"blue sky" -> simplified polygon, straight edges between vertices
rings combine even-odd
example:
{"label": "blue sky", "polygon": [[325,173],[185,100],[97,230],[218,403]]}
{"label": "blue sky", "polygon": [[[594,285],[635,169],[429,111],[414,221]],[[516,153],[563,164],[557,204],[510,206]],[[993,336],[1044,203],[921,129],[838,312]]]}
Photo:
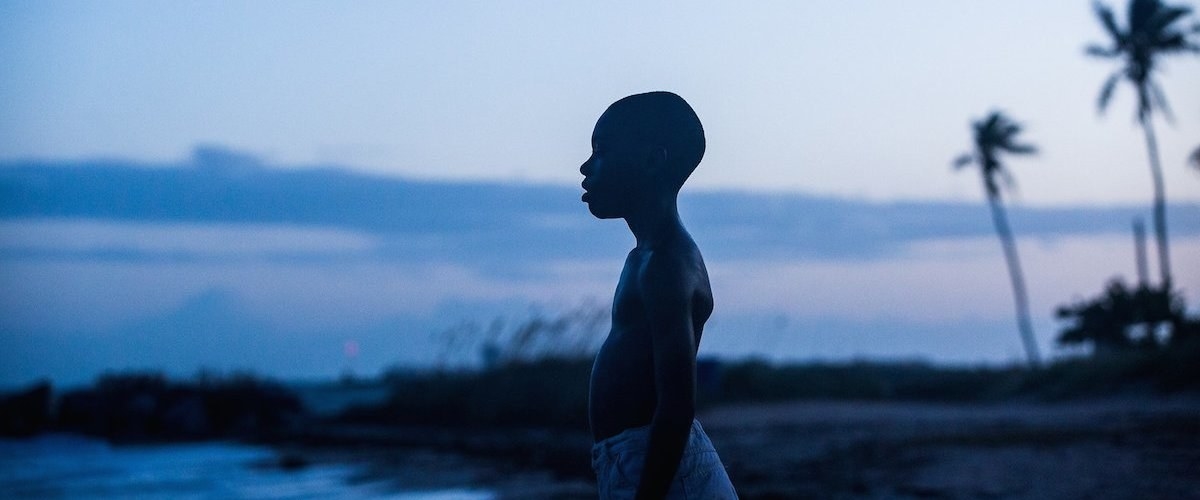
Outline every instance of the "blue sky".
{"label": "blue sky", "polygon": [[[367,2],[200,1],[0,2],[0,164],[115,158],[153,169],[187,168],[195,144],[215,144],[259,157],[272,169],[298,170],[329,164],[380,177],[496,182],[508,188],[561,186],[572,208],[594,121],[609,103],[631,93],[664,88],[685,96],[704,120],[708,154],[688,187],[698,198],[749,191],[743,202],[768,214],[721,226],[694,204],[692,230],[707,254],[719,305],[702,353],[729,356],[758,355],[800,359],[919,358],[945,362],[1007,362],[1021,359],[1003,261],[983,210],[978,174],[951,171],[949,161],[969,146],[968,122],[998,107],[1027,125],[1027,137],[1043,154],[1010,163],[1019,183],[1013,207],[1100,207],[1090,217],[1113,225],[1074,232],[1036,226],[1037,218],[1014,215],[1041,344],[1048,351],[1055,333],[1053,306],[1094,293],[1113,275],[1133,276],[1127,210],[1148,209],[1151,193],[1144,141],[1134,122],[1132,92],[1122,86],[1104,118],[1094,108],[1100,84],[1114,66],[1083,56],[1084,45],[1104,38],[1087,1],[989,0],[742,2]],[[66,219],[38,211],[0,219],[0,386],[43,377],[78,383],[105,369],[151,367],[186,374],[201,366],[252,369],[287,377],[332,376],[345,367],[344,342],[362,345],[358,368],[368,373],[392,363],[429,363],[430,334],[460,321],[520,315],[530,306],[560,308],[609,298],[620,263],[623,226],[590,221],[580,205],[576,215],[531,219],[536,230],[574,230],[572,243],[534,255],[542,241],[504,249],[541,264],[541,271],[488,269],[478,255],[452,251],[458,241],[479,243],[492,235],[443,226],[444,234],[394,238],[355,224],[332,227],[274,220],[123,218],[81,211]],[[1183,164],[1200,140],[1200,58],[1166,60],[1160,77],[1178,118],[1173,127],[1156,121],[1171,203],[1200,203],[1200,174]],[[831,233],[824,223],[797,230],[792,241],[763,239],[792,222],[784,192],[819,197],[852,221],[843,244],[887,249],[870,255],[819,246]],[[861,202],[909,201],[937,213],[943,200],[971,203],[980,215],[976,230],[902,234],[905,221],[928,219]],[[1192,300],[1200,290],[1200,238],[1189,228],[1172,240],[1177,279]],[[788,253],[815,242],[814,254]]]}
{"label": "blue sky", "polygon": [[[226,144],[284,164],[334,162],[385,174],[446,178],[485,178],[575,183],[593,121],[608,103],[627,94],[654,89],[674,90],[690,100],[704,121],[709,137],[708,157],[692,182],[697,186],[802,191],[877,199],[980,199],[979,181],[969,174],[951,175],[947,162],[968,145],[967,122],[998,106],[1029,125],[1027,138],[1045,151],[1040,158],[1013,162],[1022,201],[1037,204],[1136,202],[1149,200],[1150,186],[1142,137],[1133,124],[1131,92],[1121,88],[1107,117],[1099,119],[1093,103],[1111,64],[1083,57],[1084,44],[1104,39],[1087,1],[862,1],[785,2],[328,2],[0,2],[0,159],[116,157],[157,161],[182,158],[198,141]],[[1170,199],[1200,201],[1200,176],[1184,167],[1185,155],[1200,144],[1200,66],[1196,59],[1167,61],[1161,79],[1179,118],[1173,129],[1158,123]]]}
{"label": "blue sky", "polygon": [[[429,366],[444,360],[438,334],[466,322],[486,324],[499,317],[516,324],[533,308],[553,314],[587,304],[605,308],[631,237],[619,221],[594,221],[578,200],[578,188],[477,182],[412,182],[346,172],[252,165],[241,156],[209,150],[195,164],[59,163],[0,165],[0,310],[0,386],[49,377],[61,383],[78,383],[109,369],[157,369],[185,377],[201,367],[217,370],[247,369],[284,378],[331,378],[349,366],[370,375],[390,365]],[[872,203],[808,195],[752,194],[731,191],[684,194],[680,212],[705,254],[718,304],[700,353],[727,358],[757,356],[782,360],[870,358],[926,360],[945,363],[1004,363],[1021,359],[1003,262],[982,203]],[[1039,342],[1049,353],[1057,330],[1053,307],[1093,294],[1110,277],[1135,278],[1128,223],[1144,206],[1012,210],[1012,221],[1018,232]],[[1200,285],[1200,205],[1173,204],[1177,284],[1192,298]],[[452,363],[478,361],[478,346],[468,344],[448,351]],[[345,359],[345,343],[358,345],[359,358]]]}

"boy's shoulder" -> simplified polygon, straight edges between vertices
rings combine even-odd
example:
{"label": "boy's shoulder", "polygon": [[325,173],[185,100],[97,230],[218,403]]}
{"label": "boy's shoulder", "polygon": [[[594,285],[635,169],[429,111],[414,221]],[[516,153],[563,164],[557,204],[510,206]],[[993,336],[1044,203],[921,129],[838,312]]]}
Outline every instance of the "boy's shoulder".
{"label": "boy's shoulder", "polygon": [[694,287],[701,275],[703,267],[702,258],[696,245],[689,239],[658,247],[648,252],[638,273],[639,283],[644,289],[667,293],[671,290],[687,291]]}

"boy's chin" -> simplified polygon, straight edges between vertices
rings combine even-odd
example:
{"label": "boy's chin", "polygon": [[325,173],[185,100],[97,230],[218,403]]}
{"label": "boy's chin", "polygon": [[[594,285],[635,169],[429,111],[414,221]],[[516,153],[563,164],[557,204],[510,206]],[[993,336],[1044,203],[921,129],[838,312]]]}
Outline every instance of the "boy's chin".
{"label": "boy's chin", "polygon": [[603,207],[593,203],[587,203],[589,211],[593,216],[599,219],[608,219],[621,218],[620,214],[613,211],[607,210]]}

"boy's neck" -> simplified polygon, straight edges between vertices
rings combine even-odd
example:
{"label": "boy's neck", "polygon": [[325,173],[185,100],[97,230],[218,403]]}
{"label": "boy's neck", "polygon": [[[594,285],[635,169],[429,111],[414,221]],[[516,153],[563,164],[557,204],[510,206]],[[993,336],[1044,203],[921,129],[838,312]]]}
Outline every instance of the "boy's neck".
{"label": "boy's neck", "polygon": [[636,240],[636,249],[643,250],[652,250],[664,242],[685,231],[678,213],[676,196],[668,196],[649,203],[635,213],[624,218]]}

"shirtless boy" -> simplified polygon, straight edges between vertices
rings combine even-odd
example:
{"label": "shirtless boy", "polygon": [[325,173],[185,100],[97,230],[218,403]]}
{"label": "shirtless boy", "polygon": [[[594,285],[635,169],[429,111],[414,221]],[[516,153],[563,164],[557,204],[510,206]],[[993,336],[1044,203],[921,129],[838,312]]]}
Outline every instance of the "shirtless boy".
{"label": "shirtless boy", "polygon": [[667,91],[628,96],[611,105],[597,121],[592,137],[592,154],[579,170],[584,175],[582,200],[597,219],[623,218],[637,241],[626,259],[614,297],[611,330],[596,358],[591,378],[589,413],[594,440],[593,459],[601,499],[738,498],[713,446],[694,417],[696,355],[704,325],[714,308],[708,277],[699,249],[681,223],[676,201],[679,190],[701,160],[706,146],[702,127],[692,108],[680,97]]}

